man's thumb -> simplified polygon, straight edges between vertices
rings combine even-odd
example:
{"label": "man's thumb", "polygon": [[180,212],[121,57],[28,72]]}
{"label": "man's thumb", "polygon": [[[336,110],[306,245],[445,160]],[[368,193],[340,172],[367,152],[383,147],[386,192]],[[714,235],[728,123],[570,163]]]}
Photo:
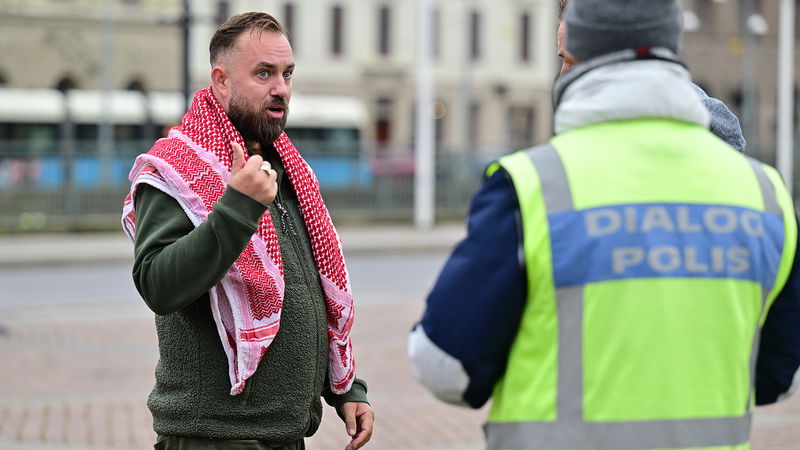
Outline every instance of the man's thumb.
{"label": "man's thumb", "polygon": [[245,165],[244,156],[244,151],[240,145],[235,142],[231,142],[232,152],[233,150],[232,161],[232,165],[231,170],[232,174],[237,173]]}

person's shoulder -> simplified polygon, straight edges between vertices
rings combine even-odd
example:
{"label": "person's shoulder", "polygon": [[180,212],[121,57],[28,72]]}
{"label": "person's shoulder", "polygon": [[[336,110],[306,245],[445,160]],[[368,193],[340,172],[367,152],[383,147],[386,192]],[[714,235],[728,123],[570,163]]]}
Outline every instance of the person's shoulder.
{"label": "person's shoulder", "polygon": [[701,87],[694,83],[690,83],[708,111],[710,118],[709,130],[732,147],[740,151],[745,151],[746,143],[738,118],[722,101],[708,95]]}
{"label": "person's shoulder", "polygon": [[549,140],[548,142],[516,150],[499,157],[488,164],[485,172],[487,177],[491,177],[498,171],[504,170],[503,163],[507,163],[516,158],[526,156],[530,158],[538,154],[543,151],[554,150],[555,148]]}

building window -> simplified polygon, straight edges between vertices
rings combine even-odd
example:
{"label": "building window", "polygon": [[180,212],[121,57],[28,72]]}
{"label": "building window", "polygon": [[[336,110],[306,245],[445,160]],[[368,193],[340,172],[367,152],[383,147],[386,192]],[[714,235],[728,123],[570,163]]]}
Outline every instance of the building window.
{"label": "building window", "polygon": [[469,40],[470,46],[470,50],[469,54],[471,60],[478,60],[481,56],[480,40],[481,28],[481,17],[479,11],[472,11],[470,14],[470,36]]}
{"label": "building window", "polygon": [[380,55],[387,56],[391,53],[391,11],[389,5],[384,5],[379,8],[378,16],[378,51]]}
{"label": "building window", "polygon": [[56,83],[55,88],[61,92],[65,92],[69,90],[76,89],[79,87],[72,77],[68,76],[64,76]]}
{"label": "building window", "polygon": [[440,10],[436,9],[432,12],[431,23],[432,21],[431,40],[431,47],[432,45],[431,54],[433,60],[438,60],[440,56]]}
{"label": "building window", "polygon": [[147,91],[143,82],[139,79],[133,79],[126,85],[125,89],[131,91],[145,92]]}
{"label": "building window", "polygon": [[695,0],[694,5],[694,10],[697,20],[697,31],[705,33],[713,33],[716,28],[715,18],[716,16],[716,11],[715,7],[718,1],[714,0]]}
{"label": "building window", "polygon": [[709,22],[710,16],[708,0],[694,0],[694,11],[696,14],[698,20],[705,26],[707,26]]}
{"label": "building window", "polygon": [[393,102],[391,98],[387,97],[379,97],[376,102],[376,115],[377,119],[375,123],[375,139],[378,144],[379,150],[385,149],[388,145],[392,138],[392,126]]}
{"label": "building window", "polygon": [[481,111],[479,103],[472,101],[468,107],[468,128],[467,132],[468,138],[468,145],[472,147],[473,149],[477,147],[480,136],[479,130],[480,128],[480,113]]}
{"label": "building window", "polygon": [[295,15],[295,9],[293,3],[285,3],[283,10],[283,25],[287,35],[290,43],[295,51],[297,44],[295,34],[295,23],[294,19]]}
{"label": "building window", "polygon": [[344,52],[343,32],[344,30],[344,10],[342,6],[334,6],[332,10],[331,21],[332,19],[331,28],[331,53],[335,56],[341,56]]}
{"label": "building window", "polygon": [[795,21],[795,32],[797,32],[800,28],[800,14],[798,14],[798,13],[800,9],[800,0],[796,1]]}
{"label": "building window", "polygon": [[534,145],[534,108],[530,106],[511,106],[508,111],[508,118],[509,146],[514,149],[525,148]]}
{"label": "building window", "polygon": [[230,9],[229,0],[218,0],[216,4],[216,21],[217,25],[223,24],[230,16]]}
{"label": "building window", "polygon": [[531,58],[531,48],[530,44],[531,28],[531,21],[529,13],[525,12],[520,16],[520,32],[519,36],[520,42],[519,52],[520,60],[524,62],[529,62]]}

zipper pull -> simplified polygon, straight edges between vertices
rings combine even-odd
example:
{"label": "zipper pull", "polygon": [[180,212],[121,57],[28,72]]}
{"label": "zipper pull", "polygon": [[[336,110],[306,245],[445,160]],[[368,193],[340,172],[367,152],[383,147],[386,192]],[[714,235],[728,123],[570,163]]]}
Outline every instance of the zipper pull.
{"label": "zipper pull", "polygon": [[287,233],[290,231],[293,236],[297,236],[296,230],[295,230],[293,222],[288,212],[281,203],[275,203],[279,210],[282,228],[283,233]]}

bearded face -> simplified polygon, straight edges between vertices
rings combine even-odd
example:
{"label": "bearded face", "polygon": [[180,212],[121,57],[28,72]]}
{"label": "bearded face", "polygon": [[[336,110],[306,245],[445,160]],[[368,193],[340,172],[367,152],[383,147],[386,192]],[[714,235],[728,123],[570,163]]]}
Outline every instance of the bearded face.
{"label": "bearded face", "polygon": [[[229,103],[228,116],[232,123],[241,134],[245,141],[257,142],[263,148],[271,148],[272,144],[280,135],[285,127],[288,115],[288,105],[284,97],[273,97],[259,105],[254,105],[242,96],[234,93]],[[278,112],[282,112],[281,117],[270,117]]]}

